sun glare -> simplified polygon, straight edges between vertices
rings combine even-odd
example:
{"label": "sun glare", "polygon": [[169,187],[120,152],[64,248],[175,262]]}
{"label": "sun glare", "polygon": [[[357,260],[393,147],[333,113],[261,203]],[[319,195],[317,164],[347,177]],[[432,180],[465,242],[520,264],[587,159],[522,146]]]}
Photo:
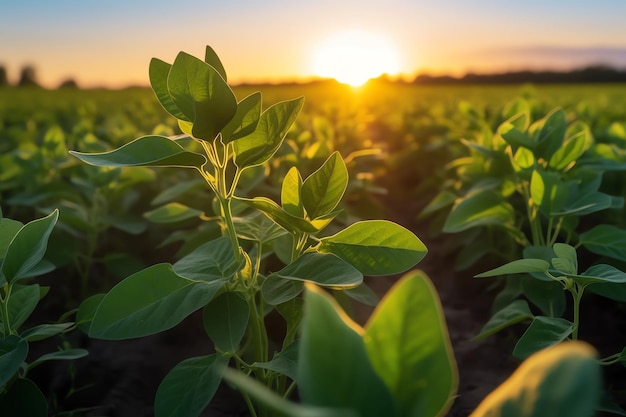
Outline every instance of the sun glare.
{"label": "sun glare", "polygon": [[351,31],[338,34],[325,40],[314,52],[313,63],[313,72],[318,76],[333,78],[340,82],[354,86],[360,86],[370,79],[385,74],[396,74],[399,68],[397,51],[389,40],[382,36],[365,32]]}

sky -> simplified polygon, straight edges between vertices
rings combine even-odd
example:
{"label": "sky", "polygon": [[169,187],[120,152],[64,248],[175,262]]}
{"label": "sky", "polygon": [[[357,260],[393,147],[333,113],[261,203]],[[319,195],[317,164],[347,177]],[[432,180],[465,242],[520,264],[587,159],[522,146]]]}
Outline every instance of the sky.
{"label": "sky", "polygon": [[212,46],[221,58],[231,82],[290,81],[315,77],[314,52],[337,33],[348,30],[364,32],[384,38],[397,53],[397,69],[402,77],[410,79],[419,73],[462,75],[466,72],[494,72],[524,69],[569,69],[599,63],[626,69],[626,0],[386,0],[382,1],[352,0],[320,0],[303,2],[294,0],[224,0],[112,0],[104,1],[68,0],[0,0],[0,62],[8,71],[10,81],[15,82],[22,66],[35,66],[38,82],[51,88],[71,77],[84,87],[102,86],[115,88],[131,84],[148,84],[148,63],[153,56],[171,63],[180,50],[202,58],[206,44]]}

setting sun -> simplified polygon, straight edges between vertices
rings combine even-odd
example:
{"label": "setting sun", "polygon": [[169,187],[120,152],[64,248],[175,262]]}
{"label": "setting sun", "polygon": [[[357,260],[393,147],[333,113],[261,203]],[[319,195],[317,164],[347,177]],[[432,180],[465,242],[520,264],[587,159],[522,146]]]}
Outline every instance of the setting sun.
{"label": "setting sun", "polygon": [[318,76],[333,78],[340,82],[354,86],[360,86],[370,79],[385,74],[395,74],[399,71],[398,55],[396,50],[390,41],[383,36],[357,31],[350,31],[341,33],[327,39],[315,50],[313,58],[313,72]]}

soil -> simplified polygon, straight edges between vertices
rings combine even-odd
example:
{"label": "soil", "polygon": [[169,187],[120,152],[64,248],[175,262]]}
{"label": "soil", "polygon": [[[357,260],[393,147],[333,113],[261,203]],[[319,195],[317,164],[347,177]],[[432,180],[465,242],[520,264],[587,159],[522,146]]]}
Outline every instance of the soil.
{"label": "soil", "polygon": [[[93,340],[76,333],[70,343],[88,350],[89,356],[71,363],[48,363],[34,370],[33,376],[46,395],[51,399],[56,396],[57,411],[83,410],[75,415],[118,417],[134,417],[153,416],[153,402],[159,383],[174,365],[188,357],[212,354],[210,341],[203,333],[200,314],[196,313],[171,330],[141,339],[122,341],[109,341]],[[444,311],[459,372],[458,394],[447,416],[452,417],[464,417],[469,415],[485,396],[506,379],[520,363],[511,354],[520,329],[506,330],[480,341],[473,340],[489,317],[494,294],[489,288],[490,281],[472,279],[473,275],[484,270],[458,272],[453,269],[454,254],[450,248],[456,247],[453,235],[428,236],[428,225],[417,221],[414,216],[417,210],[404,204],[393,204],[394,200],[407,197],[392,192],[386,198],[386,206],[397,208],[385,217],[412,229],[424,242],[429,249],[429,254],[418,266],[431,278],[438,291]],[[594,299],[587,306],[589,317],[599,317],[602,325],[590,325],[586,332],[604,335],[599,339],[610,353],[617,351],[611,343],[624,345],[623,327],[626,323],[614,315],[616,307]],[[238,393],[223,384],[202,417],[229,417],[248,416],[247,410]],[[609,375],[612,387],[623,393],[626,375],[622,366],[612,366]],[[368,283],[382,296],[398,277],[368,279]],[[32,358],[51,350],[50,346],[33,344]],[[359,311],[357,321],[363,322],[371,311],[366,308]],[[68,398],[62,398],[70,389],[77,390]],[[606,334],[620,335],[619,340],[607,338]]]}

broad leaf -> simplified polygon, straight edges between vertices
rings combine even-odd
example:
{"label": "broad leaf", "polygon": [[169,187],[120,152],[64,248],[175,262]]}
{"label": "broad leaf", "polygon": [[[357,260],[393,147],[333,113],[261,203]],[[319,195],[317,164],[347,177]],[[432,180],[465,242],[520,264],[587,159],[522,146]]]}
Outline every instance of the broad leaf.
{"label": "broad leaf", "polygon": [[561,212],[565,207],[572,188],[561,179],[559,173],[549,172],[535,169],[532,173],[530,183],[530,192],[533,204],[540,208],[542,212],[549,216],[553,213]]}
{"label": "broad leaf", "polygon": [[474,276],[477,278],[499,276],[503,275],[523,273],[542,272],[547,272],[549,268],[550,264],[542,259],[518,259],[501,266]]}
{"label": "broad leaf", "polygon": [[227,75],[224,68],[222,63],[217,54],[208,44],[205,49],[205,55],[204,62],[212,66],[220,75],[226,82],[227,80]]}
{"label": "broad leaf", "polygon": [[21,222],[6,218],[2,218],[0,221],[0,259],[4,258],[7,250],[12,239],[23,226]]}
{"label": "broad leaf", "polygon": [[58,360],[73,360],[78,359],[84,357],[88,355],[88,351],[84,349],[67,349],[45,354],[41,356],[31,363],[29,365],[30,369],[42,363],[47,361]]}
{"label": "broad leaf", "polygon": [[203,215],[203,211],[192,208],[177,202],[170,202],[154,210],[144,213],[145,218],[152,222],[160,224],[165,224],[174,223],[199,217]]}
{"label": "broad leaf", "polygon": [[100,303],[106,294],[102,293],[98,293],[91,296],[86,299],[80,304],[77,312],[76,313],[76,324],[79,329],[86,334],[88,334],[91,322]]}
{"label": "broad leaf", "polygon": [[155,417],[184,417],[199,416],[213,398],[222,380],[221,369],[227,365],[227,359],[219,354],[213,354],[207,356],[190,358],[179,363],[168,373],[159,386],[155,399]]}
{"label": "broad leaf", "polygon": [[457,369],[442,309],[435,289],[430,281],[423,273],[415,272],[406,275],[394,285],[380,303],[365,327],[366,331],[364,338],[367,352],[373,367],[389,389],[397,407],[397,415],[410,416],[435,416],[444,414],[452,403],[458,384]]}
{"label": "broad leaf", "polygon": [[579,275],[573,275],[570,277],[579,284],[584,286],[595,283],[601,283],[624,284],[626,283],[626,273],[610,265],[603,264],[599,264],[591,267],[581,274]]}
{"label": "broad leaf", "polygon": [[173,265],[174,272],[180,276],[191,280],[204,281],[228,280],[236,273],[240,266],[237,261],[231,241],[228,237],[224,236],[203,244],[182,258]]}
{"label": "broad leaf", "polygon": [[74,325],[73,321],[68,323],[46,324],[39,325],[31,328],[22,332],[20,336],[24,339],[30,342],[41,340],[54,336],[63,332]]}
{"label": "broad leaf", "polygon": [[271,305],[278,305],[291,300],[299,295],[304,290],[304,282],[300,281],[285,279],[275,275],[270,275],[263,282],[261,289],[264,301]]}
{"label": "broad leaf", "polygon": [[10,335],[0,340],[0,387],[3,387],[7,382],[11,380],[21,367],[23,362],[25,361],[29,350],[27,341],[15,335]]}
{"label": "broad leaf", "polygon": [[296,217],[286,211],[273,201],[268,198],[262,197],[255,197],[251,199],[246,198],[236,197],[236,199],[256,208],[281,227],[290,232],[298,232],[315,233],[322,229],[316,227],[314,224],[302,218]]}
{"label": "broad leaf", "polygon": [[3,416],[22,417],[48,417],[48,406],[46,398],[34,382],[29,379],[23,378],[18,378],[9,388],[6,392],[0,394],[0,408]]}
{"label": "broad leaf", "polygon": [[332,253],[354,266],[365,275],[372,276],[397,274],[405,271],[414,266],[423,259],[427,253],[427,249],[420,239],[410,231],[395,223],[384,220],[370,220],[355,223],[334,235],[322,238],[318,251]]}
{"label": "broad leaf", "polygon": [[[577,130],[571,134],[573,135],[566,139],[561,147],[556,150],[549,160],[549,167],[559,171],[567,170],[576,163],[576,162],[592,144],[593,140],[591,132],[588,126],[583,123],[579,123],[571,128]],[[568,129],[569,134],[571,129]]]}
{"label": "broad leaf", "polygon": [[302,185],[302,201],[307,215],[310,219],[314,219],[332,212],[339,203],[345,192],[348,182],[348,173],[344,162],[339,152],[334,152],[324,163],[321,167],[307,178]]}
{"label": "broad leaf", "polygon": [[212,341],[217,349],[224,352],[238,353],[239,345],[246,331],[249,319],[250,309],[247,302],[242,297],[235,293],[231,292],[225,292],[220,295],[209,302],[205,307],[203,313],[203,322],[205,331]]}
{"label": "broad leaf", "polygon": [[225,283],[225,280],[216,280],[208,282],[188,279],[176,274],[170,264],[157,264],[130,276],[112,288],[102,300],[93,318],[89,332],[90,337],[113,340],[133,338],[154,334],[173,327],[189,315],[208,303]]}
{"label": "broad leaf", "polygon": [[505,328],[517,323],[534,318],[534,316],[530,310],[528,303],[524,300],[516,300],[495,313],[483,327],[480,332],[473,340],[481,340],[488,336],[492,335]]}
{"label": "broad leaf", "polygon": [[606,224],[601,224],[579,235],[581,244],[590,251],[596,254],[610,257],[617,260],[626,261],[626,231],[615,226]]}
{"label": "broad leaf", "polygon": [[174,102],[188,120],[193,121],[192,133],[194,137],[209,141],[213,141],[219,133],[235,115],[237,110],[237,103],[235,95],[224,79],[215,68],[203,61],[184,52],[179,52],[170,70],[167,81],[170,94]]}
{"label": "broad leaf", "polygon": [[549,161],[554,153],[562,146],[564,140],[567,124],[565,111],[560,108],[556,108],[549,113],[542,119],[534,123],[528,130],[533,133],[533,139],[537,142],[533,152],[537,158],[542,158]]}
{"label": "broad leaf", "polygon": [[7,249],[5,257],[3,261],[1,270],[3,277],[0,277],[0,286],[5,280],[10,283],[28,275],[29,271],[41,261],[46,251],[49,237],[57,221],[59,212],[56,208],[52,213],[45,217],[30,222],[23,226],[14,237]]}
{"label": "broad leaf", "polygon": [[167,79],[172,65],[156,58],[152,58],[149,67],[149,77],[152,88],[158,100],[165,110],[177,119],[190,122],[192,120],[184,115],[174,102],[169,92],[167,85]]}
{"label": "broad leaf", "polygon": [[85,153],[70,151],[71,154],[88,164],[98,166],[142,166],[199,168],[206,163],[206,159],[203,155],[187,151],[175,141],[163,136],[143,136],[112,151],[97,153]]}
{"label": "broad leaf", "polygon": [[539,417],[552,416],[589,417],[593,416],[599,403],[602,380],[600,366],[597,360],[595,351],[587,344],[580,342],[568,342],[542,351],[530,357],[501,385],[483,400],[470,417]]}
{"label": "broad leaf", "polygon": [[[35,309],[40,300],[41,294],[39,285],[35,284],[23,286],[15,285],[8,300],[8,305],[9,321],[10,325],[13,330],[18,330],[23,323],[25,322]],[[2,317],[0,317],[0,323],[2,323]]]}
{"label": "broad leaf", "polygon": [[297,369],[299,344],[297,341],[292,343],[280,352],[275,353],[274,357],[269,362],[256,362],[252,364],[252,366],[277,372],[287,376],[294,381],[297,380]]}
{"label": "broad leaf", "polygon": [[287,173],[283,179],[281,190],[281,203],[283,210],[295,217],[304,218],[305,216],[304,206],[302,200],[302,186],[303,182],[300,173],[296,167],[292,167]]}
{"label": "broad leaf", "polygon": [[286,234],[287,232],[269,218],[260,212],[257,211],[244,217],[236,217],[233,219],[238,237],[244,239],[258,242],[262,245],[272,241]]}
{"label": "broad leaf", "polygon": [[449,233],[456,233],[473,227],[490,225],[503,226],[514,224],[515,212],[513,207],[495,192],[488,190],[471,194],[456,202],[446,220],[443,231]]}
{"label": "broad leaf", "polygon": [[312,252],[308,252],[297,258],[296,260],[277,272],[272,273],[268,278],[272,277],[300,281],[308,281],[316,283],[319,285],[337,288],[348,287],[353,287],[362,283],[363,279],[363,275],[350,264],[335,255]]}
{"label": "broad leaf", "polygon": [[254,132],[258,124],[261,112],[261,105],[262,101],[260,92],[256,92],[245,98],[237,104],[237,110],[235,115],[225,127],[221,130],[223,143],[226,144],[240,138],[248,135]]}
{"label": "broad leaf", "polygon": [[573,325],[570,321],[560,318],[540,316],[536,316],[533,320],[528,328],[518,341],[514,349],[513,355],[518,358],[523,359],[542,349],[555,345],[565,340],[573,332]]}
{"label": "broad leaf", "polygon": [[567,244],[561,243],[556,243],[552,246],[557,258],[552,259],[553,266],[559,270],[569,274],[576,274],[578,271],[578,265],[577,254],[575,248]]}
{"label": "broad leaf", "polygon": [[241,169],[252,166],[261,165],[270,159],[278,149],[282,143],[285,136],[301,109],[304,101],[302,97],[289,101],[284,101],[276,104],[264,111],[261,115],[255,131],[249,135],[240,138],[233,142],[235,151],[235,163]]}
{"label": "broad leaf", "polygon": [[375,417],[395,415],[393,399],[388,389],[375,371],[370,361],[362,338],[363,330],[345,315],[335,301],[317,287],[309,285],[305,294],[305,307],[298,363],[298,384],[300,397],[304,403],[322,407],[343,408],[354,410],[362,417]]}

